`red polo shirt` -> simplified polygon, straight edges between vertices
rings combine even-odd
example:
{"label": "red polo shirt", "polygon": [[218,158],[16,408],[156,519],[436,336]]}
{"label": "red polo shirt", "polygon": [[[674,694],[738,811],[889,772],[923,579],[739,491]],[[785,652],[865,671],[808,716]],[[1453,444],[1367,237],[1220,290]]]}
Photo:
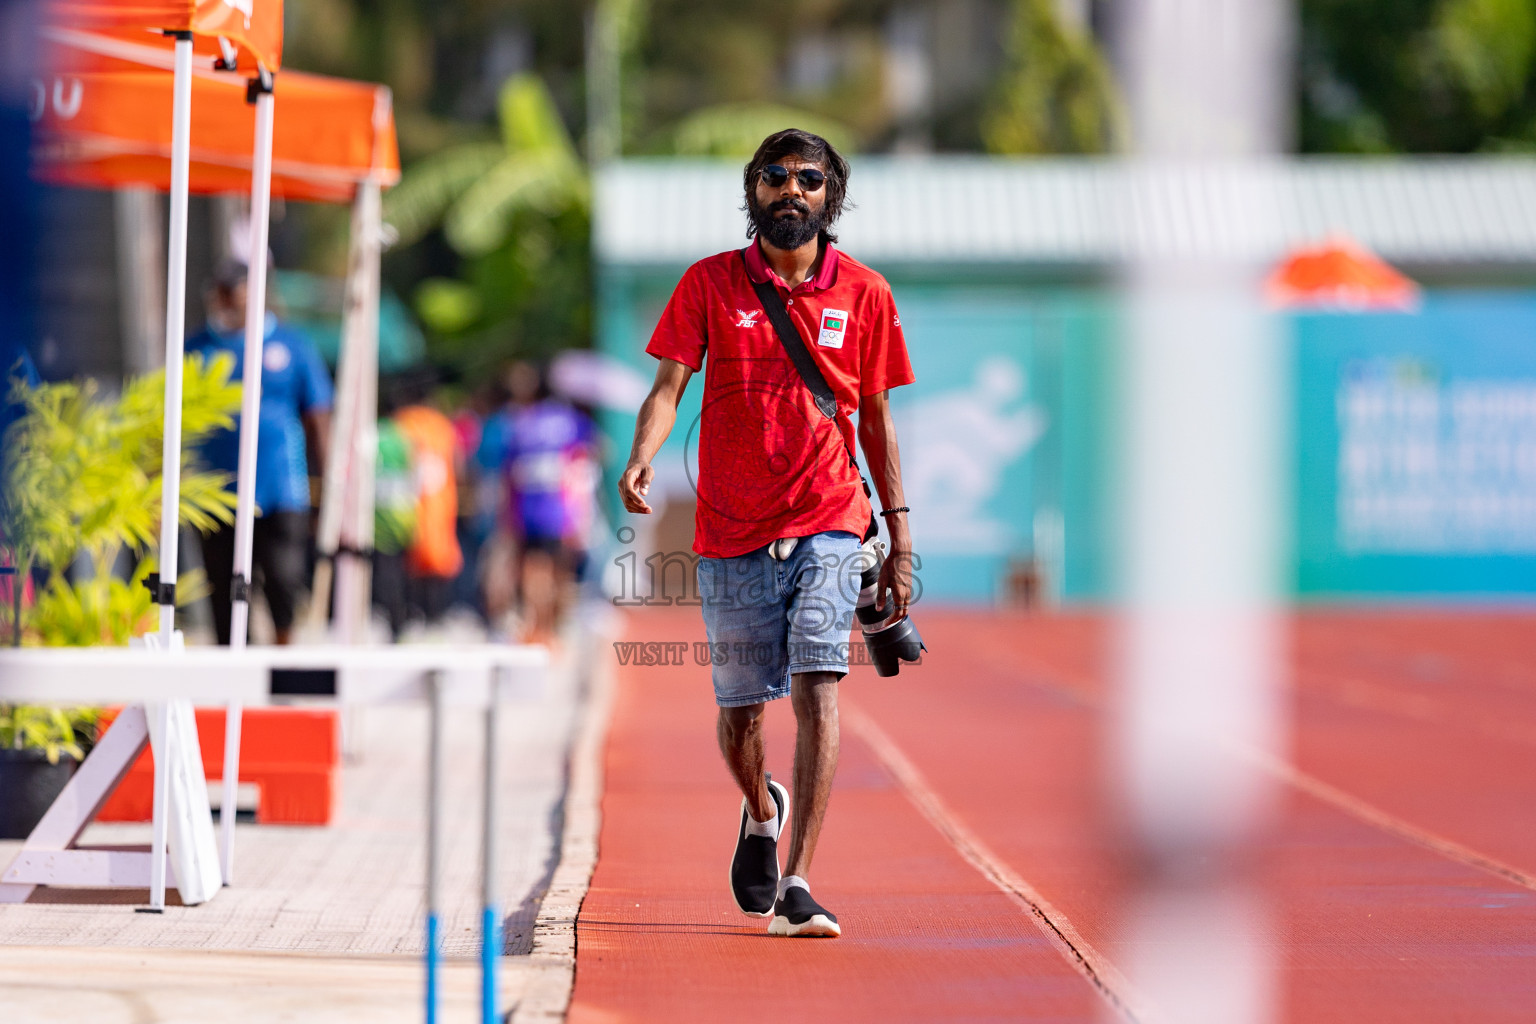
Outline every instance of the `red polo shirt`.
{"label": "red polo shirt", "polygon": [[[915,380],[889,286],[882,276],[827,244],[817,274],[792,290],[768,265],[757,242],[743,251],[720,252],[691,266],[674,291],[646,351],[706,372],[700,422],[685,425],[688,467],[698,499],[694,550],[707,557],[733,557],[761,548],[777,538],[840,530],[862,537],[872,512],[847,451],[856,443],[852,419],[862,398]],[[838,403],[836,422],[822,416],[781,345],[752,288],[752,280],[773,282]]]}

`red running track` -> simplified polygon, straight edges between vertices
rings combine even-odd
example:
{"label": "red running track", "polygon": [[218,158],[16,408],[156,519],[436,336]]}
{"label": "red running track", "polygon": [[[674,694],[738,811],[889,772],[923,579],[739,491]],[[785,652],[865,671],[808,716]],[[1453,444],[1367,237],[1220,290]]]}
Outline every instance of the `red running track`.
{"label": "red running track", "polygon": [[[829,1019],[853,1021],[1106,1021],[1144,1007],[1133,981],[1126,910],[1131,883],[1101,782],[1106,739],[1105,622],[1093,617],[926,612],[921,619],[933,652],[922,666],[885,681],[860,668],[844,683],[844,754],[812,884],[846,927],[841,940],[776,940],[732,906],[724,879],[740,805],[716,753],[707,667],[621,668],[607,751],[600,861],[580,917],[571,1022]],[[1536,648],[1536,615],[1327,611],[1301,614],[1294,627],[1294,764],[1275,766],[1284,797],[1274,836],[1254,874],[1269,929],[1261,951],[1276,973],[1277,1022],[1536,1022],[1536,683],[1525,653]],[[631,639],[702,641],[697,611],[650,611],[630,618]],[[793,722],[783,701],[769,713],[769,765],[788,777]]]}

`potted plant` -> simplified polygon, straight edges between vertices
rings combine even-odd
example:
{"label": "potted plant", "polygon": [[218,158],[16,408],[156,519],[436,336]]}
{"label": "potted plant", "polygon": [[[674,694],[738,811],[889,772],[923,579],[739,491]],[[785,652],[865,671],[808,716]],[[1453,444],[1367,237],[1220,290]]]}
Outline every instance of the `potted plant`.
{"label": "potted plant", "polygon": [[24,839],[33,829],[85,755],[84,745],[93,735],[98,712],[88,708],[57,708],[34,706],[0,706],[0,795],[0,839]]}
{"label": "potted plant", "polygon": [[[0,537],[19,573],[9,578],[12,586],[41,578],[28,607],[4,601],[7,620],[21,607],[20,641],[35,646],[122,645],[153,627],[155,607],[142,581],[155,567],[146,550],[157,540],[160,513],[163,371],[130,380],[117,398],[104,398],[95,382],[59,382],[32,387],[13,380],[9,398],[22,411],[3,436],[4,474],[0,495]],[[95,737],[96,710],[0,704],[0,833],[25,837],[67,781]],[[240,384],[231,382],[232,357],[210,359],[187,358],[184,371],[183,444],[179,517],[181,524],[204,530],[232,521],[235,499],[228,474],[206,471],[195,464],[190,451],[212,430],[231,426],[240,402]],[[201,574],[180,574],[176,585],[179,605],[207,593]],[[125,557],[133,564],[125,576],[119,564]]]}

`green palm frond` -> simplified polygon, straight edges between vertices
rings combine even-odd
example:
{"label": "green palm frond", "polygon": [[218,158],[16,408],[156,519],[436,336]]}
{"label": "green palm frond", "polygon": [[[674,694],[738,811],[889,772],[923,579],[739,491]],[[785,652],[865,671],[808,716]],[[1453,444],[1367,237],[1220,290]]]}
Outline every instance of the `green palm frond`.
{"label": "green palm frond", "polygon": [[[18,383],[11,393],[24,412],[5,434],[4,531],[21,564],[45,569],[49,577],[24,624],[31,640],[47,644],[123,643],[142,628],[152,609],[147,590],[113,575],[119,552],[147,552],[157,543],[160,517],[164,374],[157,372],[129,381],[116,399],[103,398],[94,382],[45,384],[32,389]],[[210,431],[231,426],[240,401],[241,386],[230,379],[234,359],[224,356],[206,361],[194,356],[183,365],[183,434],[178,521],[203,531],[233,520],[234,499],[228,474],[205,471],[195,463],[192,450]],[[81,553],[89,558],[95,575],[72,581],[64,575]]]}
{"label": "green palm frond", "polygon": [[179,516],[180,523],[204,533],[210,532],[220,526],[233,523],[237,498],[232,486],[235,477],[228,473],[191,471],[190,460],[186,460],[181,478]]}
{"label": "green palm frond", "polygon": [[446,238],[455,249],[467,255],[478,255],[491,251],[505,240],[516,215],[525,209],[552,215],[569,203],[587,201],[586,177],[573,154],[556,149],[511,154],[471,186],[449,212],[444,224]]}
{"label": "green palm frond", "polygon": [[527,209],[551,215],[574,203],[588,203],[587,175],[547,87],[537,75],[523,74],[507,78],[497,98],[502,143],[478,142],[452,147],[413,165],[385,200],[385,219],[395,228],[400,244],[410,244],[441,223],[450,244],[464,255],[482,255],[505,242],[516,214]]}
{"label": "green palm frond", "polygon": [[386,195],[384,201],[384,218],[396,231],[399,245],[408,245],[418,240],[439,223],[447,211],[474,182],[498,164],[506,155],[506,148],[498,142],[478,142],[452,147],[412,165],[399,184]]}
{"label": "green palm frond", "polygon": [[503,84],[498,96],[498,112],[504,146],[509,153],[562,151],[575,158],[574,147],[549,91],[540,78],[532,73],[510,76]]}

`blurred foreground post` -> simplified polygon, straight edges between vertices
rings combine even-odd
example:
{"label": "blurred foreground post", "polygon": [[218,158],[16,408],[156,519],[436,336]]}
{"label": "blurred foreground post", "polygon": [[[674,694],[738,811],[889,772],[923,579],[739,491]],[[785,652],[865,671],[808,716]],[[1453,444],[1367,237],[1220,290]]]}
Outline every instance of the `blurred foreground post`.
{"label": "blurred foreground post", "polygon": [[[1243,750],[1276,748],[1283,731],[1278,700],[1282,658],[1278,604],[1283,467],[1279,428],[1285,383],[1278,342],[1261,309],[1259,284],[1274,233],[1266,161],[1279,155],[1287,139],[1289,0],[1143,0],[1125,5],[1119,30],[1136,150],[1120,216],[1135,224],[1178,219],[1139,251],[1126,276],[1129,316],[1122,425],[1124,602],[1119,631],[1119,727],[1115,773],[1135,852],[1133,898],[1128,902],[1129,978],[1163,1019],[1184,1024],[1255,1024],[1275,1018],[1264,910],[1246,880],[1272,801],[1266,783],[1242,758]],[[1194,191],[1202,202],[1180,201]]]}
{"label": "blurred foreground post", "polygon": [[310,611],[310,629],[324,630],[334,581],[335,640],[360,644],[365,638],[371,607],[371,550],[373,542],[374,478],[377,441],[377,393],[380,268],[383,238],[380,188],[376,181],[360,181],[352,208],[351,235],[338,371],[337,401],[328,441],[317,537],[320,558],[316,565]]}

